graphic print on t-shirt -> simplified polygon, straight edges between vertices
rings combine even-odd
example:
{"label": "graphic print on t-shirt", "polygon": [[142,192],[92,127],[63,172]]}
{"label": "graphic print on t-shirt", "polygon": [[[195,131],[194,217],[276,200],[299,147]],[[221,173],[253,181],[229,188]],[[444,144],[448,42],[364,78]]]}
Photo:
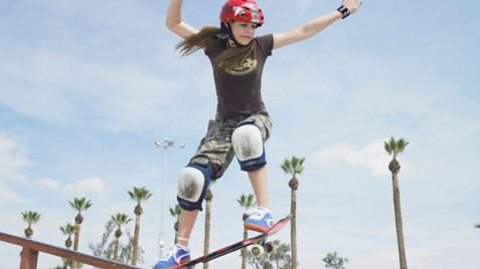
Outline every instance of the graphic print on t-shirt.
{"label": "graphic print on t-shirt", "polygon": [[255,59],[247,58],[243,63],[233,67],[226,70],[226,72],[232,75],[244,75],[252,72],[257,68],[257,64],[259,62]]}

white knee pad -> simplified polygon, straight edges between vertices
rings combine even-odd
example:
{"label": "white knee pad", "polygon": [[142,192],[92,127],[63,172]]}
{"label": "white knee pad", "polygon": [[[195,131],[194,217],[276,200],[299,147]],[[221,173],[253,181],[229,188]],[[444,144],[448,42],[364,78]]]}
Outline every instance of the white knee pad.
{"label": "white knee pad", "polygon": [[260,129],[256,126],[252,124],[245,124],[235,129],[232,135],[232,142],[235,153],[241,166],[242,170],[246,171],[250,171],[255,170],[261,167],[266,164],[264,150],[264,145],[262,135]]}
{"label": "white knee pad", "polygon": [[198,201],[201,196],[203,188],[205,183],[205,179],[203,173],[197,169],[190,167],[185,167],[181,172],[178,182],[178,196],[183,199],[190,202],[194,203]]}
{"label": "white knee pad", "polygon": [[210,166],[205,167],[200,165],[193,164],[186,167],[181,171],[180,176],[178,180],[177,199],[181,207],[186,210],[202,210],[202,204],[209,182],[210,184],[211,177],[213,173],[213,168]]}

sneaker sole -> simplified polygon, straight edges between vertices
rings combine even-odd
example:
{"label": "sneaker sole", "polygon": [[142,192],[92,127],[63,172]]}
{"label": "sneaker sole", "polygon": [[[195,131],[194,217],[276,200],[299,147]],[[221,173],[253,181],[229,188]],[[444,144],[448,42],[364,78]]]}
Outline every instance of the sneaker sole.
{"label": "sneaker sole", "polygon": [[262,233],[268,231],[269,227],[265,227],[261,226],[251,223],[244,223],[244,228],[248,230],[257,232]]}

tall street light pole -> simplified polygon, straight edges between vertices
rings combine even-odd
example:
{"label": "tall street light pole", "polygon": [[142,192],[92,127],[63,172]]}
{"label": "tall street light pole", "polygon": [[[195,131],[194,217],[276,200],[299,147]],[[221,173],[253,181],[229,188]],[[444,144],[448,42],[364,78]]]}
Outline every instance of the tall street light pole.
{"label": "tall street light pole", "polygon": [[[160,257],[162,256],[165,245],[165,237],[166,237],[164,228],[164,224],[165,198],[166,187],[167,173],[167,152],[168,148],[173,147],[178,143],[172,140],[164,139],[166,140],[161,141],[159,140],[155,141],[155,145],[160,148],[163,148],[164,152],[164,170],[163,177],[161,185],[162,190],[161,195],[161,225],[159,242],[160,248]],[[186,146],[184,144],[180,144],[179,149],[181,149]]]}

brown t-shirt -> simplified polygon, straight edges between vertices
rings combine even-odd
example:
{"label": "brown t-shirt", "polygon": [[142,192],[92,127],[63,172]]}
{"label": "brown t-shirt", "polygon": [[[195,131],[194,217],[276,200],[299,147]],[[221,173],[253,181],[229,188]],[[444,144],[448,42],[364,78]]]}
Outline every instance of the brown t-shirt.
{"label": "brown t-shirt", "polygon": [[265,110],[265,106],[262,100],[261,91],[261,81],[263,68],[267,57],[272,54],[273,44],[273,35],[269,34],[254,38],[254,48],[252,53],[242,65],[228,70],[221,70],[215,67],[213,60],[218,55],[227,48],[226,41],[221,40],[212,47],[205,51],[212,64],[215,84],[217,97],[217,114],[223,118],[228,118],[260,111]]}

